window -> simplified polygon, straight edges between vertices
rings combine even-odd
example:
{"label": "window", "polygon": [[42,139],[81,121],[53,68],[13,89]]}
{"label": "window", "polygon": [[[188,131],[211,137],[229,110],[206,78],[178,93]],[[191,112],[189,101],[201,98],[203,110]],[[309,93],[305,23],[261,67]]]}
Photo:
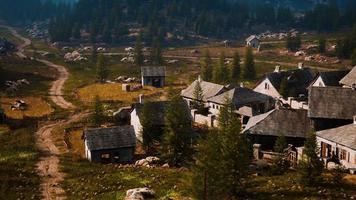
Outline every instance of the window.
{"label": "window", "polygon": [[110,158],[110,154],[102,154],[101,157],[103,159],[109,159]]}
{"label": "window", "polygon": [[269,89],[269,84],[267,83],[265,83],[265,89],[269,90],[267,89]]}
{"label": "window", "polygon": [[215,104],[214,103],[212,107],[213,107],[214,110],[215,108]]}
{"label": "window", "polygon": [[340,160],[346,160],[347,156],[346,158],[347,154],[346,150],[341,150],[340,156]]}

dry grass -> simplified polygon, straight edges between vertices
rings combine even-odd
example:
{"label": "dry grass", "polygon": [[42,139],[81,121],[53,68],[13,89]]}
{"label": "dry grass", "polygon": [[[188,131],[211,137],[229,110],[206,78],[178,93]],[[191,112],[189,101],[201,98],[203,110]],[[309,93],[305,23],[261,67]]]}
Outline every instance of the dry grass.
{"label": "dry grass", "polygon": [[27,103],[28,106],[27,109],[23,111],[17,110],[11,110],[11,105],[18,99],[16,98],[3,98],[1,101],[1,105],[3,109],[4,109],[7,116],[8,117],[12,119],[22,119],[25,117],[42,117],[48,115],[49,115],[54,111],[50,105],[45,101],[41,98],[35,97],[25,97],[20,99],[23,100]]}
{"label": "dry grass", "polygon": [[122,84],[93,84],[79,89],[78,94],[80,100],[84,102],[92,102],[95,98],[95,96],[99,96],[99,98],[103,101],[118,101],[123,103],[124,104],[130,104],[136,100],[137,100],[139,95],[143,94],[147,97],[156,97],[160,99],[163,98],[164,90],[162,89],[151,87],[145,87],[144,89],[136,91],[130,92],[126,92],[122,91]]}
{"label": "dry grass", "polygon": [[[226,57],[232,57],[236,51],[239,52],[240,55],[244,55],[245,51],[245,47],[227,47],[227,48],[220,46],[198,46],[194,47],[184,48],[179,48],[172,50],[168,50],[164,52],[164,55],[170,56],[174,55],[175,56],[181,56],[192,57],[190,56],[197,57],[204,56],[204,53],[208,50],[209,50],[210,56],[214,58],[218,58],[222,52],[224,53]],[[190,52],[193,50],[198,50],[198,53],[194,53]]]}
{"label": "dry grass", "polygon": [[83,130],[74,130],[76,131],[71,131],[68,136],[69,136],[70,147],[71,151],[73,154],[77,155],[82,158],[85,158],[85,152],[84,141],[82,140],[82,136]]}

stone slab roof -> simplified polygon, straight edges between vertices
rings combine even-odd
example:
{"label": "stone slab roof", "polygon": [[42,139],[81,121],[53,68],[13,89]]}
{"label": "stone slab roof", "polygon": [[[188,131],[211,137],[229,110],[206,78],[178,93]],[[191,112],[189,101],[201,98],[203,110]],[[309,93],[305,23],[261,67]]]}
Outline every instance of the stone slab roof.
{"label": "stone slab roof", "polygon": [[253,35],[249,36],[246,40],[246,42],[250,42],[255,39],[258,39],[256,40],[261,41],[260,38],[255,35]]}
{"label": "stone slab roof", "polygon": [[153,66],[149,66],[145,67],[141,67],[141,75],[144,77],[165,77],[166,75],[166,68],[165,66],[151,67]]}
{"label": "stone slab roof", "polygon": [[251,117],[243,131],[245,133],[254,135],[277,136],[283,135],[287,137],[305,138],[307,133],[311,128],[311,123],[307,116],[307,111],[302,109],[297,110],[280,108],[281,109],[275,109],[266,113],[252,117]]}
{"label": "stone slab roof", "polygon": [[355,84],[356,84],[356,65],[344,78],[340,80],[340,82],[343,86],[344,85],[351,87]]}
{"label": "stone slab roof", "polygon": [[324,131],[319,131],[316,133],[317,137],[319,137],[329,141],[334,142],[353,149],[356,150],[356,124],[351,124],[347,125],[331,129],[323,130]]}
{"label": "stone slab roof", "polygon": [[268,96],[267,95],[259,93],[247,88],[240,87],[236,87],[232,89],[219,95],[212,97],[208,99],[208,102],[211,102],[223,105],[227,99],[225,98],[229,98],[235,106],[235,107],[239,108],[243,106],[247,105],[251,103],[261,102],[262,103],[267,101],[272,98]]}
{"label": "stone slab roof", "polygon": [[327,86],[340,86],[340,80],[344,77],[351,71],[348,70],[344,70],[346,71],[335,71],[321,72],[319,75],[323,81],[326,87]]}
{"label": "stone slab roof", "polygon": [[351,88],[335,87],[311,87],[309,90],[309,112],[308,114],[310,118],[317,118],[334,119],[351,120],[356,113],[356,90],[352,90]]}
{"label": "stone slab roof", "polygon": [[[200,81],[200,85],[203,91],[203,100],[206,101],[210,98],[219,94],[226,90],[226,88],[222,85],[204,81]],[[198,82],[198,80],[195,80],[192,84],[187,87],[186,89],[182,90],[181,95],[182,96],[186,98],[194,99],[194,93],[196,85]]]}
{"label": "stone slab roof", "polygon": [[133,126],[116,126],[118,127],[102,128],[88,129],[84,131],[84,137],[87,142],[88,148],[90,150],[95,150],[114,149],[130,147],[135,147],[136,143],[136,139],[134,130]]}

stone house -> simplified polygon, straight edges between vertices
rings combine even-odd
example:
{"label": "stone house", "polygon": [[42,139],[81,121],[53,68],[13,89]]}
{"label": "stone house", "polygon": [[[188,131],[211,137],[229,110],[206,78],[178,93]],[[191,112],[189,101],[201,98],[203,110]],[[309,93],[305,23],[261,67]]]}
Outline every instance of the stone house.
{"label": "stone house", "polygon": [[119,126],[117,127],[88,129],[84,131],[83,138],[84,136],[85,150],[85,154],[87,159],[92,162],[107,163],[131,163],[134,157],[135,148],[136,144],[136,139],[133,126]]}
{"label": "stone house", "polygon": [[160,67],[141,67],[141,74],[142,86],[165,87],[166,73],[166,67],[162,66],[158,66]]}
{"label": "stone house", "polygon": [[353,123],[342,126],[335,128],[323,130],[316,133],[317,137],[317,142],[320,147],[320,157],[327,163],[330,161],[336,162],[342,164],[346,169],[350,169],[356,172],[356,117],[355,115]]}
{"label": "stone house", "polygon": [[246,40],[246,46],[248,46],[254,48],[259,48],[260,46],[261,41],[260,38],[255,35],[253,35],[249,36]]}
{"label": "stone house", "polygon": [[[314,79],[313,73],[310,68],[306,68],[300,63],[297,69],[287,70],[280,70],[280,66],[276,66],[275,71],[270,73],[266,74],[264,79],[258,83],[258,84],[254,89],[254,91],[270,96],[274,98],[282,101],[283,103],[291,105],[291,99],[295,100],[302,103],[305,102],[306,105],[308,91],[307,89],[308,87]],[[284,98],[280,92],[281,86],[283,80],[286,80],[287,88],[290,93],[288,97],[290,98]]]}

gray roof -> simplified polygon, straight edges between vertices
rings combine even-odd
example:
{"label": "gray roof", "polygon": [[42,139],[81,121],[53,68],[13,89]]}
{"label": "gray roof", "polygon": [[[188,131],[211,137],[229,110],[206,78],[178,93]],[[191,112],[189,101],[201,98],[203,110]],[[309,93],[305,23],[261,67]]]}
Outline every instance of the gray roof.
{"label": "gray roof", "polygon": [[297,94],[307,94],[307,89],[308,87],[314,79],[314,76],[310,68],[304,68],[300,69],[296,69],[284,71],[276,72],[274,72],[266,74],[266,78],[269,79],[274,88],[278,90],[280,89],[280,86],[283,79],[287,78],[288,85],[290,88],[290,90],[293,89],[295,90]]}
{"label": "gray roof", "polygon": [[129,147],[135,147],[136,143],[136,138],[133,126],[117,126],[119,127],[102,128],[88,129],[84,131],[84,137],[87,143],[89,151],[90,150],[94,150],[113,149]]}
{"label": "gray roof", "polygon": [[250,36],[246,39],[246,42],[249,42],[255,39],[259,40],[257,41],[262,41],[259,39],[260,38],[255,35],[252,35]]}
{"label": "gray roof", "polygon": [[335,87],[311,87],[309,91],[309,117],[314,118],[336,119],[351,120],[356,113],[356,90],[352,90],[351,88]]}
{"label": "gray roof", "polygon": [[351,124],[347,125],[331,129],[323,130],[324,131],[319,131],[316,133],[317,137],[319,137],[327,140],[333,142],[337,143],[356,150],[356,124]]}
{"label": "gray roof", "polygon": [[[154,117],[151,122],[153,123],[153,125],[159,126],[163,126],[166,124],[165,117],[166,108],[169,104],[169,102],[165,101],[158,101],[156,102],[145,102],[150,108],[150,110],[154,111]],[[186,123],[191,123],[191,118],[188,106],[187,105],[183,100],[182,102],[182,106],[179,108],[176,109],[186,109]],[[139,117],[140,121],[142,119],[141,117],[143,112],[144,106],[144,104],[139,103],[135,103],[137,104],[134,104],[134,109],[136,109],[136,112]]]}
{"label": "gray roof", "polygon": [[151,67],[153,66],[149,66],[145,67],[141,67],[141,75],[145,77],[155,77],[166,76],[166,68],[165,66]]}
{"label": "gray roof", "polygon": [[283,135],[286,137],[292,137],[305,138],[307,133],[311,129],[311,125],[310,121],[307,116],[307,111],[302,109],[297,110],[280,108],[281,109],[275,109],[266,113],[252,117],[249,120],[243,132],[254,135],[258,135],[277,136]]}
{"label": "gray roof", "polygon": [[226,101],[226,97],[228,97],[237,108],[247,105],[251,103],[261,102],[265,102],[272,98],[264,94],[259,93],[247,88],[240,87],[236,87],[232,89],[219,95],[212,97],[208,99],[208,102],[218,103],[223,105]]}
{"label": "gray roof", "polygon": [[319,75],[319,76],[323,81],[326,87],[327,86],[340,86],[340,80],[347,75],[350,71],[351,70],[346,70],[344,71],[335,71],[321,72]]}
{"label": "gray roof", "polygon": [[347,86],[351,87],[354,84],[356,84],[356,65],[344,78],[340,80],[340,83]]}
{"label": "gray roof", "polygon": [[[200,85],[203,91],[203,100],[206,101],[210,98],[219,94],[226,90],[226,88],[222,85],[217,84],[209,82],[204,81],[200,81]],[[188,86],[189,87],[183,90],[182,89],[181,95],[186,98],[194,99],[194,93],[196,85],[198,82],[198,80],[195,80],[192,84]]]}

